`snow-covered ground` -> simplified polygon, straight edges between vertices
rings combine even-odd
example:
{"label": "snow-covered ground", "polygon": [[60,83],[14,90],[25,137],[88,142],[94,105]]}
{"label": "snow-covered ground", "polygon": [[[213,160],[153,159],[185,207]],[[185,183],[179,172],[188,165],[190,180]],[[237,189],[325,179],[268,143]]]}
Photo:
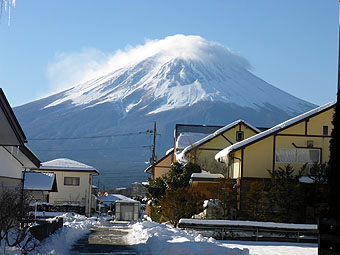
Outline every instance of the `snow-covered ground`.
{"label": "snow-covered ground", "polygon": [[236,255],[240,254],[244,255],[248,254],[253,255],[308,255],[313,255],[317,254],[317,244],[310,244],[274,242],[225,241],[219,241],[212,238],[208,238],[176,228],[152,222],[140,222],[132,225],[132,230],[127,237],[129,242],[132,244],[146,244],[141,247],[141,254],[159,254],[170,255],[174,254],[179,255],[191,255],[210,254],[208,255],[227,254]]}
{"label": "snow-covered ground", "polygon": [[[141,255],[165,255],[169,254],[184,255],[194,255],[206,254],[213,255],[217,254],[234,255],[295,255],[312,255],[317,254],[317,244],[285,243],[263,242],[225,241],[219,241],[169,226],[152,222],[145,221],[135,223],[131,225],[131,230],[126,237],[126,242],[133,245],[138,249]],[[90,228],[108,226],[106,221],[99,222],[94,218],[88,218],[76,214],[68,213],[64,215],[64,227],[43,241],[41,246],[33,254],[44,254],[64,255],[68,254],[71,249],[73,244],[84,235],[90,232]],[[21,254],[19,250],[15,249],[6,249],[5,253],[2,246],[0,250],[0,254],[17,254]]]}

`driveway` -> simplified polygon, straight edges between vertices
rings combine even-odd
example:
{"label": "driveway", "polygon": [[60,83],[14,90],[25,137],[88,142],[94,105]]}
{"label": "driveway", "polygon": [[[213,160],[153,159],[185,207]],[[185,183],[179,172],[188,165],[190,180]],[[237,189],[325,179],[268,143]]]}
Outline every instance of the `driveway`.
{"label": "driveway", "polygon": [[111,226],[91,229],[91,233],[82,238],[76,242],[71,251],[70,255],[84,254],[113,254],[130,255],[134,255],[138,254],[137,250],[133,248],[133,246],[128,245],[124,239],[124,237],[128,234],[129,230],[128,224],[112,224]]}

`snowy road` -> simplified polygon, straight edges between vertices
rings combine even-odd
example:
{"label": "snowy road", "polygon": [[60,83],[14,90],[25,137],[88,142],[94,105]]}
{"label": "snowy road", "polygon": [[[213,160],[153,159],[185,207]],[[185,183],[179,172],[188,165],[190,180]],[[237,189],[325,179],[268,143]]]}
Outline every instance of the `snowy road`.
{"label": "snowy road", "polygon": [[134,249],[132,245],[127,245],[126,241],[124,238],[128,233],[130,229],[127,225],[114,225],[109,227],[104,227],[91,229],[91,233],[88,234],[84,237],[79,240],[74,244],[72,249],[70,255],[85,254],[112,254],[135,255],[139,253]]}

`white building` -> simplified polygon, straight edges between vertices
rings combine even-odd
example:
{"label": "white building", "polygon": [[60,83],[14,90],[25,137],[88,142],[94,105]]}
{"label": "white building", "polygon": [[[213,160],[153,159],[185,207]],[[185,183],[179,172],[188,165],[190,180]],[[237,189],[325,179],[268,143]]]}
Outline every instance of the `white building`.
{"label": "white building", "polygon": [[63,158],[41,163],[40,169],[34,169],[34,171],[52,173],[56,174],[57,188],[58,192],[50,192],[49,199],[48,203],[55,204],[75,204],[85,208],[85,212],[88,217],[91,213],[91,209],[93,202],[95,198],[91,191],[92,187],[93,175],[99,175],[99,171],[93,167],[76,161],[64,158]]}

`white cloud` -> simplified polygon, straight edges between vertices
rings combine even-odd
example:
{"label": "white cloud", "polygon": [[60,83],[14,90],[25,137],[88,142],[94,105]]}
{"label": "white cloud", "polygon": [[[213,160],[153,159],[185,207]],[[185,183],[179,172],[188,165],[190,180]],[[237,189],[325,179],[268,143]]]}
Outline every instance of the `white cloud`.
{"label": "white cloud", "polygon": [[50,87],[54,90],[53,92],[62,90],[68,88],[72,87],[78,83],[91,79],[93,76],[105,66],[110,56],[94,48],[83,48],[80,52],[70,53],[57,53],[53,59],[48,63],[48,68],[47,73],[50,84],[49,83]]}
{"label": "white cloud", "polygon": [[108,54],[94,48],[83,48],[80,52],[66,53],[57,53],[53,59],[48,63],[48,77],[50,85],[54,92],[69,88],[86,81],[109,73],[126,66],[140,61],[150,57],[157,56],[157,60],[161,62],[165,61],[174,57],[179,57],[187,59],[200,59],[204,61],[218,61],[232,63],[243,67],[249,69],[250,65],[247,60],[235,52],[215,42],[210,42],[199,36],[173,35],[161,40],[146,40],[145,45],[138,45],[134,47],[128,46],[123,50],[119,50],[112,54]]}

